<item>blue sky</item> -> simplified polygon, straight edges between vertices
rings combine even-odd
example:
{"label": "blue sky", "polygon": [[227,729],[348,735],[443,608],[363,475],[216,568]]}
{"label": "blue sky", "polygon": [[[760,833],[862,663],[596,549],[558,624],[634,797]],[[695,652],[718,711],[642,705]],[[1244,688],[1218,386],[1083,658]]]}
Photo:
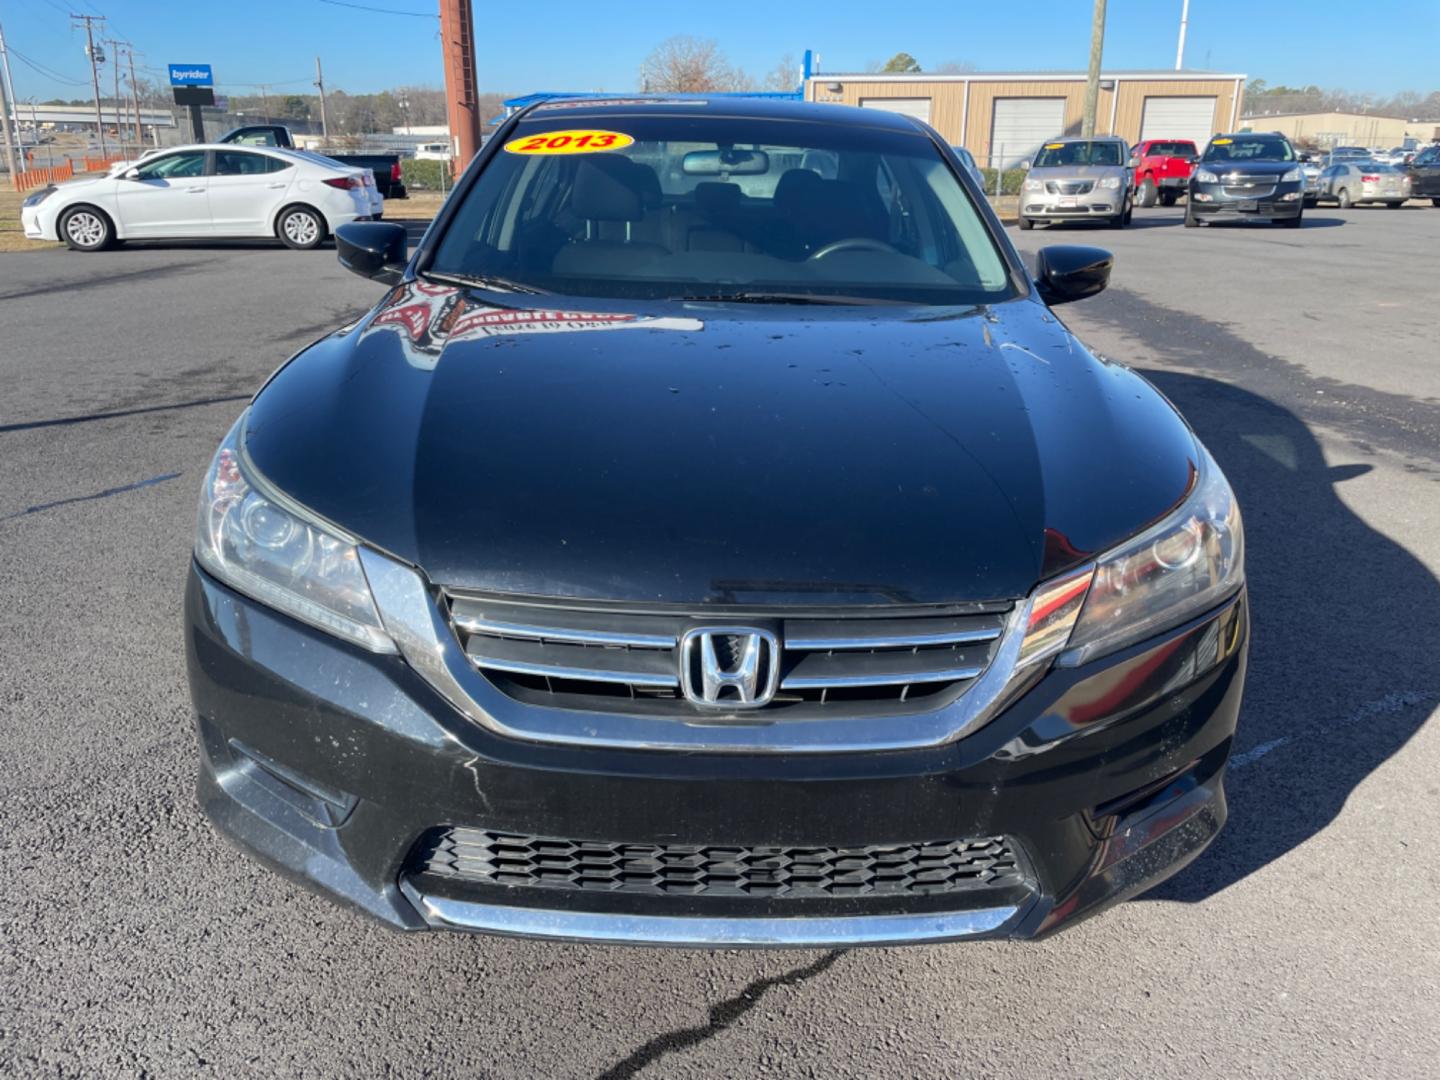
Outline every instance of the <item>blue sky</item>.
{"label": "blue sky", "polygon": [[[761,78],[785,55],[815,49],[826,71],[857,71],[904,49],[928,68],[960,60],[984,70],[1081,69],[1087,60],[1091,0],[1022,0],[1027,24],[1045,29],[1020,31],[1022,4],[983,0],[910,0],[902,4],[830,0],[764,4],[578,0],[536,0],[507,4],[481,0],[475,6],[479,26],[478,79],[481,89],[517,93],[541,89],[632,89],[639,63],[658,42],[676,33],[716,39],[732,63]],[[439,86],[442,82],[435,0],[345,0],[356,5],[413,13],[418,17],[366,11],[320,0],[258,0],[221,4],[211,0],[9,0],[0,12],[8,45],[71,83],[48,77],[11,57],[17,97],[82,97],[90,92],[83,31],[71,30],[68,12],[78,9],[108,16],[109,34],[133,41],[154,78],[171,62],[211,62],[221,89],[247,93],[247,84],[270,83],[276,93],[308,90],[317,51],[324,60],[327,85],[358,93],[406,84]],[[1440,0],[1307,0],[1191,0],[1186,66],[1261,76],[1272,84],[1319,84],[1388,95],[1402,89],[1440,90]],[[1105,64],[1107,68],[1173,67],[1181,0],[1110,0]]]}

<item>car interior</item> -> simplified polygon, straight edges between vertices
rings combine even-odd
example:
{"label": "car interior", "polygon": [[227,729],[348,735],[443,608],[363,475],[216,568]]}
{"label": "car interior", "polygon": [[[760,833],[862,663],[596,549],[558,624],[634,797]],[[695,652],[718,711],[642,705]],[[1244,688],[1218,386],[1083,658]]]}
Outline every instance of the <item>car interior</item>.
{"label": "car interior", "polygon": [[532,158],[512,166],[505,181],[511,188],[473,232],[462,225],[445,238],[435,264],[472,274],[500,275],[556,287],[558,279],[654,279],[722,284],[762,281],[875,281],[993,289],[1007,287],[1006,271],[973,205],[938,154],[932,162],[875,153],[842,153],[794,148],[684,150],[642,143],[633,154],[607,153]]}

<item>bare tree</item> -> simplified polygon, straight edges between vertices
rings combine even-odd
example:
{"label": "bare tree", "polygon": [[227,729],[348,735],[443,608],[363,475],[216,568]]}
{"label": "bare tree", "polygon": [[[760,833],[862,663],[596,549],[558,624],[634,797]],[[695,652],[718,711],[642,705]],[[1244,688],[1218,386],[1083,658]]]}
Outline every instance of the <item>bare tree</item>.
{"label": "bare tree", "polygon": [[792,54],[785,54],[765,78],[763,84],[763,89],[778,92],[795,90],[801,83],[801,74],[799,66]]}
{"label": "bare tree", "polygon": [[941,74],[962,74],[975,72],[979,70],[975,63],[964,60],[950,60],[940,64],[933,70]]}
{"label": "bare tree", "polygon": [[665,40],[650,53],[642,63],[640,74],[642,89],[663,93],[699,93],[737,89],[748,80],[743,72],[732,69],[714,39],[699,39],[686,35],[678,35]]}

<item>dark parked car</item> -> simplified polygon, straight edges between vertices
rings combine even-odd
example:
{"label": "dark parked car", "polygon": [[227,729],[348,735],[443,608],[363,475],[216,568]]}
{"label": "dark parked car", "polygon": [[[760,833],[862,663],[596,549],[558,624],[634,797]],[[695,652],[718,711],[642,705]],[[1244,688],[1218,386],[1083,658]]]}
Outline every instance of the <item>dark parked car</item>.
{"label": "dark parked car", "polygon": [[1263,219],[1289,227],[1301,227],[1307,179],[1298,155],[1286,137],[1273,133],[1241,133],[1213,137],[1190,176],[1184,225],[1195,228],[1203,221],[1225,218]]}
{"label": "dark parked car", "polygon": [[[385,199],[404,199],[409,194],[403,182],[401,160],[398,153],[327,153],[313,155],[349,166],[370,169],[375,177],[377,189]],[[269,146],[296,149],[296,144],[288,128],[282,125],[245,125],[232,130],[221,137],[217,142],[241,145]]]}
{"label": "dark parked car", "polygon": [[1406,168],[1411,181],[1410,196],[1416,198],[1430,198],[1434,206],[1440,207],[1440,143],[1427,147],[1417,152]]}
{"label": "dark parked car", "polygon": [[538,104],[510,118],[472,166],[412,256],[402,226],[375,222],[340,230],[340,261],[387,289],[370,314],[299,352],[268,381],[224,439],[205,478],[185,609],[187,658],[201,750],[200,801],[218,828],[279,869],[400,929],[447,928],[556,938],[714,946],[849,945],[1046,934],[1151,886],[1197,857],[1225,822],[1224,778],[1245,676],[1248,627],[1240,511],[1219,467],[1170,404],[1136,372],[1088,353],[1050,310],[1104,289],[1112,260],[1094,247],[1045,247],[1031,275],[941,137],[918,120],[865,108],[722,98]]}

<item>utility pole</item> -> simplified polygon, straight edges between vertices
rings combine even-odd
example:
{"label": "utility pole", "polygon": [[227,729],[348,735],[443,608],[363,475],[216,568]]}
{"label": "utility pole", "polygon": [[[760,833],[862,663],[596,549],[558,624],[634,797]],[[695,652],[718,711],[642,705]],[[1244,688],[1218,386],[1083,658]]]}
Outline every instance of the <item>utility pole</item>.
{"label": "utility pole", "polygon": [[[23,165],[23,146],[20,142],[19,129],[18,101],[14,96],[13,85],[10,81],[8,53],[6,51],[3,30],[0,30],[0,68],[4,78],[0,83],[0,141],[3,141],[6,161],[13,186],[18,172],[15,151],[19,147]],[[15,109],[13,145],[11,134],[11,107]]]}
{"label": "utility pole", "polygon": [[316,68],[316,79],[314,85],[318,88],[319,94],[322,128],[322,137],[328,144],[328,119],[326,106],[324,85],[320,59],[317,55],[315,62]]}
{"label": "utility pole", "polygon": [[447,97],[447,118],[452,140],[452,150],[458,161],[457,173],[469,164],[480,147],[480,122],[476,90],[472,0],[440,0],[441,33]]}
{"label": "utility pole", "polygon": [[72,27],[83,21],[87,36],[87,45],[86,52],[91,66],[97,131],[102,157],[109,156],[105,139],[103,119],[101,113],[99,80],[93,29],[93,23],[98,22],[104,24],[104,19],[96,16],[71,13]]}
{"label": "utility pole", "polygon": [[129,68],[131,93],[135,118],[135,131],[137,150],[143,149],[143,128],[141,116],[139,95],[134,68],[134,61],[135,53],[132,47],[127,50],[127,57]]}
{"label": "utility pole", "polygon": [[124,42],[113,39],[105,39],[104,43],[109,45],[111,49],[110,59],[112,64],[114,94],[113,99],[114,112],[117,123],[117,136],[120,141],[120,147],[122,155],[129,155],[125,143],[125,122],[121,117],[122,100],[120,93],[120,52],[121,46],[128,46],[129,42]]}
{"label": "utility pole", "polygon": [[1091,46],[1082,118],[1082,138],[1093,138],[1095,131],[1103,44],[1106,7],[1106,0],[1094,0]]}
{"label": "utility pole", "polygon": [[[16,178],[18,174],[15,152],[11,137],[9,99],[5,91],[5,81],[0,79],[0,142],[3,142],[5,157],[12,186],[16,186]],[[0,60],[5,61],[5,71],[8,76],[8,58],[4,51],[3,34],[0,34]],[[17,114],[15,129],[17,142],[19,127]]]}
{"label": "utility pole", "polygon": [[1182,70],[1186,35],[1188,20],[1188,14],[1189,0],[1183,0],[1175,67],[1177,71]]}
{"label": "utility pole", "polygon": [[261,92],[262,100],[262,111],[266,125],[270,122],[268,92],[268,84],[257,84]]}

